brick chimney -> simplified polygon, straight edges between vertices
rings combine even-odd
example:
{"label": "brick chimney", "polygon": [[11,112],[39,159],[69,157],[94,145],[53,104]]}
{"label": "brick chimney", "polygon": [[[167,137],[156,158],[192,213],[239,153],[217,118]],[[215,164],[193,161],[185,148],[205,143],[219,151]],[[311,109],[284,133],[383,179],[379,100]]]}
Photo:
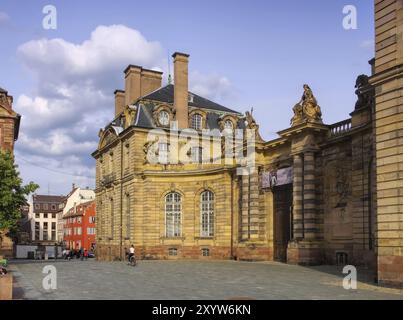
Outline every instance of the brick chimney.
{"label": "brick chimney", "polygon": [[142,68],[138,66],[133,65],[129,65],[124,71],[125,77],[125,105],[129,105],[135,102],[141,95],[141,72]]}
{"label": "brick chimney", "polygon": [[178,128],[181,129],[188,128],[188,65],[188,61],[189,55],[183,53],[175,52],[172,56],[174,59],[174,105],[176,112],[176,119],[178,122]]}
{"label": "brick chimney", "polygon": [[119,115],[122,111],[123,112],[125,104],[125,91],[121,90],[115,90],[114,94],[115,96],[115,117]]}
{"label": "brick chimney", "polygon": [[142,68],[141,73],[141,96],[144,96],[160,88],[162,83],[162,72]]}

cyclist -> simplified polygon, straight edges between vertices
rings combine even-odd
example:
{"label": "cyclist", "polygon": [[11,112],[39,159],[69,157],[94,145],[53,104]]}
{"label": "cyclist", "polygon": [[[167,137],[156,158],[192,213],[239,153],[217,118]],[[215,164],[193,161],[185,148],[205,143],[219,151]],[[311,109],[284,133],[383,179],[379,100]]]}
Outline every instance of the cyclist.
{"label": "cyclist", "polygon": [[135,250],[134,245],[131,245],[131,247],[129,249],[128,260],[130,264],[131,261],[131,257],[135,257]]}

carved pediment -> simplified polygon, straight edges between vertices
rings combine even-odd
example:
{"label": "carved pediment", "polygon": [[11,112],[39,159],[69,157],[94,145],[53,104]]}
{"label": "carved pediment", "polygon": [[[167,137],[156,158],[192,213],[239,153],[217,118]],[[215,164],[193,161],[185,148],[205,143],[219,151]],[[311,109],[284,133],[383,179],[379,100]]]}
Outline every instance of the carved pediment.
{"label": "carved pediment", "polygon": [[116,131],[114,128],[110,128],[104,131],[100,131],[100,139],[98,147],[99,150],[112,142],[118,138],[118,135]]}

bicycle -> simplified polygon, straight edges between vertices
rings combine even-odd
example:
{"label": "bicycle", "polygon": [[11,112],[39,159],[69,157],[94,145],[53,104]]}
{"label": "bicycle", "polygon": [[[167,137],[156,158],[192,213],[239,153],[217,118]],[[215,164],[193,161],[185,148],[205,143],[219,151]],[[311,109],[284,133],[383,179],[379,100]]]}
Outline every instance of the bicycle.
{"label": "bicycle", "polygon": [[134,267],[137,265],[137,261],[135,257],[135,255],[133,255],[129,257],[128,261],[128,265],[130,265]]}

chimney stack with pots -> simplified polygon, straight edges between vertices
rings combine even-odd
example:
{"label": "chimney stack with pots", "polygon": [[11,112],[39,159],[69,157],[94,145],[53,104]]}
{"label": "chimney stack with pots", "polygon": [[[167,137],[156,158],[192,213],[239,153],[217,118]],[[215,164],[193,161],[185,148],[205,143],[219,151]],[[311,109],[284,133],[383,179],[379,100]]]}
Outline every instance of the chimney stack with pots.
{"label": "chimney stack with pots", "polygon": [[115,117],[119,115],[122,111],[123,112],[125,104],[125,91],[121,90],[115,90],[114,94],[115,96]]}
{"label": "chimney stack with pots", "polygon": [[138,66],[133,65],[129,65],[125,70],[124,72],[125,76],[125,105],[130,105],[134,103],[141,95],[141,72],[142,68]]}
{"label": "chimney stack with pots", "polygon": [[[124,70],[125,76],[125,91],[116,90],[115,95],[115,107],[116,115],[122,111],[124,106],[133,104],[137,99],[150,93],[156,90],[161,87],[162,81],[162,72],[143,68],[139,66],[134,65],[130,65]],[[121,101],[124,101],[122,109],[121,106]],[[119,95],[116,94],[117,91]]]}
{"label": "chimney stack with pots", "polygon": [[144,96],[160,88],[162,83],[162,72],[142,68],[141,73],[141,96]]}

